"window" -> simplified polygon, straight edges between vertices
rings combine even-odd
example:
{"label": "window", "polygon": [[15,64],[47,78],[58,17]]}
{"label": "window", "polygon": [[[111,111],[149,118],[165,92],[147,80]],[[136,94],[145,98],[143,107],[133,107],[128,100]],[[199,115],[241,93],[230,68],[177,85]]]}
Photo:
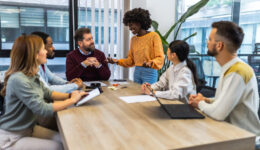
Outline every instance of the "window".
{"label": "window", "polygon": [[240,19],[239,24],[243,29],[246,34],[245,35],[244,40],[240,49],[239,53],[242,54],[250,54],[253,52],[255,43],[260,43],[260,21],[259,14],[260,16],[260,11],[259,4],[260,6],[260,1],[256,0],[241,0],[240,15]]}
{"label": "window", "polygon": [[[0,0],[1,4],[0,9],[0,33],[1,38],[0,45],[0,52],[2,51],[10,52],[14,41],[18,37],[23,33],[28,34],[35,31],[41,31],[47,33],[51,36],[53,40],[56,53],[62,50],[69,51],[69,9],[68,11],[69,1],[67,0],[39,0],[35,1],[27,0]],[[55,72],[65,72],[65,58],[60,57],[59,59],[58,57],[52,60],[48,60],[48,64],[51,70]],[[6,55],[7,58],[1,58],[0,70],[7,70],[10,63],[10,58]],[[3,57],[2,52],[0,57]],[[65,56],[66,52],[62,54]]]}
{"label": "window", "polygon": [[[183,38],[187,37],[197,31],[197,35],[187,40],[188,43],[195,46],[195,50],[201,54],[199,55],[191,55],[191,57],[198,57],[200,58],[205,76],[205,80],[206,80],[208,85],[212,86],[216,86],[215,81],[216,83],[216,79],[220,74],[220,67],[216,61],[214,57],[210,57],[206,55],[207,53],[207,40],[211,30],[211,25],[212,23],[217,21],[224,20],[231,21],[232,19],[232,0],[210,0],[199,12],[187,19],[185,23],[184,22],[181,28],[180,39],[185,39]],[[186,0],[180,0],[178,4],[177,11],[178,18],[180,18],[183,13],[187,11],[188,8],[198,2],[200,0],[192,0],[194,1]]]}
{"label": "window", "polygon": [[[75,0],[71,1],[67,0],[39,0],[35,1],[27,0],[0,0],[1,5],[0,8],[0,54],[1,60],[0,71],[7,69],[10,63],[9,53],[16,38],[24,33],[29,34],[34,31],[42,31],[47,33],[52,37],[56,53],[56,59],[48,60],[48,64],[50,69],[55,72],[65,72],[66,53],[73,49],[73,35],[74,23],[79,25],[75,27],[86,27],[90,28],[96,44],[96,48],[104,52],[106,56],[114,56],[118,58],[122,58],[120,50],[122,49],[122,41],[121,41],[123,27],[122,26],[122,21],[123,11],[122,11],[124,0],[111,0],[107,1],[101,0]],[[122,73],[122,68],[112,65],[110,67],[112,73],[111,78],[117,77],[118,79]],[[75,15],[78,10],[78,20]],[[79,7],[74,10],[76,3]],[[72,22],[70,17],[74,19]],[[69,11],[69,5],[71,9]]]}
{"label": "window", "polygon": [[0,40],[2,46],[1,49],[10,49],[11,46],[13,41],[20,35],[19,15],[19,8],[14,6],[0,6],[0,17],[1,25],[0,23],[1,31],[0,29],[1,37],[1,42]]}
{"label": "window", "polygon": [[[197,51],[202,54],[207,54],[207,44],[206,40],[211,30],[211,24],[216,21],[225,20],[231,21],[232,5],[232,0],[210,0],[205,7],[202,8],[199,12],[187,19],[185,23],[183,23],[181,30],[181,39],[183,39],[188,36],[194,33],[195,32],[197,32],[197,35],[195,37],[191,38],[187,41],[190,44],[195,46],[196,51]],[[177,12],[178,18],[180,18],[183,13],[187,11],[188,8],[198,2],[200,0],[192,0],[194,1],[186,0],[180,0],[178,5]]]}
{"label": "window", "polygon": [[[122,49],[121,40],[120,42],[122,31],[122,18],[123,14],[122,10],[123,0],[112,0],[108,1],[94,0],[80,0],[78,4],[78,27],[88,27],[91,31],[92,35],[94,39],[96,48],[104,52],[107,58],[109,56],[118,58],[122,58],[120,50]],[[110,64],[111,74],[111,78],[119,78],[122,71],[121,67]]]}
{"label": "window", "polygon": [[24,0],[0,0],[1,4],[0,9],[0,17],[1,25],[0,23],[1,42],[1,50],[10,50],[15,39],[19,36],[24,33],[29,34],[34,31],[40,31],[48,33],[53,39],[56,50],[69,50],[69,17],[68,4],[69,4],[68,0],[40,0],[36,1]]}
{"label": "window", "polygon": [[47,33],[52,37],[55,49],[65,50],[69,50],[69,14],[67,10],[53,10],[49,9],[51,10],[47,10]]}

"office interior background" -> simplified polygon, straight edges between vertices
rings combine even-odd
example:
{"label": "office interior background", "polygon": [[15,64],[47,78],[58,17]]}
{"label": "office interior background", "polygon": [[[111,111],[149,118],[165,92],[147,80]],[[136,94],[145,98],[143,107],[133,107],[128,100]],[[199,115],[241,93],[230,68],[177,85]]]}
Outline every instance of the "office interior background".
{"label": "office interior background", "polygon": [[[129,40],[132,36],[127,27],[124,27],[122,20],[124,12],[132,8],[141,7],[150,11],[152,19],[158,21],[160,33],[165,33],[187,9],[200,0],[165,0],[161,1],[155,0],[33,0],[0,0],[0,68],[1,72],[8,69],[10,61],[9,57],[11,48],[14,41],[18,36],[24,33],[29,34],[34,31],[42,31],[47,33],[52,37],[56,51],[56,57],[52,60],[48,60],[49,69],[65,78],[65,68],[66,54],[71,50],[75,49],[75,44],[73,37],[75,29],[82,27],[87,27],[91,29],[97,49],[101,50],[108,56],[118,58],[122,58],[126,57],[129,46]],[[260,43],[260,0],[210,0],[207,5],[196,14],[189,18],[182,25],[178,39],[182,39],[197,31],[197,36],[191,38],[187,41],[191,47],[190,58],[199,58],[199,64],[195,64],[200,68],[199,73],[207,82],[208,86],[216,87],[221,68],[213,57],[207,56],[207,39],[211,29],[211,23],[216,21],[225,20],[232,21],[238,24],[243,28],[245,35],[242,45],[238,52],[239,57],[253,67],[258,77],[260,70],[259,63],[260,57],[257,43]],[[111,78],[127,78],[132,79],[133,69],[124,69],[115,65],[109,65],[112,73]],[[169,42],[173,39],[169,37]]]}

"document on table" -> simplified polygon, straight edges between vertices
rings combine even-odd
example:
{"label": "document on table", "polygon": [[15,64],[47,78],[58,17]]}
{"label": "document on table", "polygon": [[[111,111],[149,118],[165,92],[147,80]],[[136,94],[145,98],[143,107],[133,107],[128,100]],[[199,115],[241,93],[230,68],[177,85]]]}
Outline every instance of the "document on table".
{"label": "document on table", "polygon": [[120,82],[116,81],[109,81],[109,82],[111,85],[116,84],[123,85],[130,84],[126,81]]}
{"label": "document on table", "polygon": [[142,102],[155,101],[156,99],[157,98],[147,95],[138,95],[136,96],[125,96],[119,97],[120,99],[127,103],[131,103]]}
{"label": "document on table", "polygon": [[91,83],[100,83],[100,84],[102,87],[107,86],[105,83],[98,81],[84,81],[86,82],[82,82],[87,86],[91,86]]}
{"label": "document on table", "polygon": [[75,104],[75,106],[79,106],[85,103],[95,97],[101,94],[100,93],[100,92],[98,88],[95,89],[89,92],[89,94],[84,97]]}

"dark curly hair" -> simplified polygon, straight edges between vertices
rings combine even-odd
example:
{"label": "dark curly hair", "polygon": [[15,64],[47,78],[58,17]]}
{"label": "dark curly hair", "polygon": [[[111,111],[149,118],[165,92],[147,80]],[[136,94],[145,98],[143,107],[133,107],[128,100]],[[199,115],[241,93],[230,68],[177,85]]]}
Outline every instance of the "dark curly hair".
{"label": "dark curly hair", "polygon": [[125,26],[128,26],[129,23],[140,23],[142,29],[147,30],[151,27],[152,21],[150,17],[150,15],[149,11],[141,8],[135,8],[131,10],[126,12],[124,15],[123,22]]}

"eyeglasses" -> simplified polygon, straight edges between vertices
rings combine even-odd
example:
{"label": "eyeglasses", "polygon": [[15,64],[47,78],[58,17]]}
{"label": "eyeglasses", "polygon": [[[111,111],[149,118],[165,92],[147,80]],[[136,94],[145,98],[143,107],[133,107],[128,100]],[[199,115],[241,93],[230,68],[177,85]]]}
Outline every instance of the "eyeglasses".
{"label": "eyeglasses", "polygon": [[[206,37],[206,42],[209,42],[211,40],[207,38]],[[213,40],[216,42],[223,42],[220,40]]]}

